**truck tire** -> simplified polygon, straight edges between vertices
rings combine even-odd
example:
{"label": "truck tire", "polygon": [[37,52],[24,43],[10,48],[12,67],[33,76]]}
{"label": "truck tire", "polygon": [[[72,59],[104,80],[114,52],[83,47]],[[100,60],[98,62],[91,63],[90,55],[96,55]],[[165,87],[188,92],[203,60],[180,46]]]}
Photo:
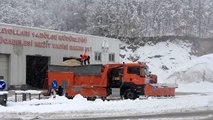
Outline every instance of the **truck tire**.
{"label": "truck tire", "polygon": [[134,100],[138,97],[137,96],[136,94],[133,90],[129,89],[125,91],[124,94],[124,99],[129,99]]}
{"label": "truck tire", "polygon": [[95,101],[96,99],[96,97],[87,97],[87,100],[90,101]]}
{"label": "truck tire", "polygon": [[63,96],[63,92],[64,92],[62,87],[60,86],[59,86],[56,92],[59,96]]}
{"label": "truck tire", "polygon": [[68,93],[66,91],[65,96],[66,97],[69,99],[73,99],[75,97],[73,96],[68,96]]}

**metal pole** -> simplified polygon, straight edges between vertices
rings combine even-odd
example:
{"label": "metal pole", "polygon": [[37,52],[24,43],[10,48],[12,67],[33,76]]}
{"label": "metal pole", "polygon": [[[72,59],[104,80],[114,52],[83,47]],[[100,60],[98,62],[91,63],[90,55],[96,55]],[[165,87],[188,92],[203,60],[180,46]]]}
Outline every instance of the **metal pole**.
{"label": "metal pole", "polygon": [[202,16],[201,11],[201,0],[199,0],[199,9],[198,7],[199,10],[199,14],[198,12],[199,16],[199,25],[198,26],[199,38],[201,38],[201,21],[202,17],[200,16]]}

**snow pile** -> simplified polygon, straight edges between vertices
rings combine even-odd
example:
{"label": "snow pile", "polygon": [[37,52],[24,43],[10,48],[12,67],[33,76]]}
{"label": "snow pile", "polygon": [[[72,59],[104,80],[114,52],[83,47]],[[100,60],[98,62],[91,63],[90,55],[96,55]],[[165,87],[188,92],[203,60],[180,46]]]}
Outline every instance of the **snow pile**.
{"label": "snow pile", "polygon": [[55,97],[57,98],[50,97],[50,98],[46,100],[47,99],[37,100],[39,99],[34,99],[30,101],[16,102],[12,102],[8,101],[7,104],[7,106],[3,108],[5,109],[0,109],[0,112],[38,112],[47,111],[52,112],[57,111],[57,110],[59,106],[64,107],[64,104],[66,107],[66,104],[70,102],[66,97]]}
{"label": "snow pile", "polygon": [[[58,118],[64,118],[67,116],[68,118],[77,117],[95,117],[100,116],[98,117],[107,116],[126,116],[128,110],[128,115],[137,115],[158,113],[171,112],[171,111],[176,112],[180,112],[184,110],[188,110],[192,111],[192,109],[208,109],[213,107],[213,94],[209,92],[209,95],[194,94],[187,96],[178,96],[174,98],[163,99],[151,98],[151,97],[147,99],[143,100],[138,99],[134,100],[124,100],[104,101],[100,100],[92,101],[86,101],[86,99],[79,95],[75,96],[74,100],[69,100],[62,96],[58,96],[55,98],[51,98],[44,100],[35,100],[20,102],[8,102],[8,107],[0,106],[0,113],[1,111],[0,117],[3,116],[7,118],[11,118],[11,116],[4,116],[4,113],[21,113],[23,114],[15,114],[21,116],[19,117],[24,117],[24,113],[26,114],[28,113],[35,116],[42,113],[49,113],[53,112],[64,113]],[[46,118],[50,119],[60,114],[56,114],[49,116],[43,116],[43,119]],[[13,116],[16,118],[18,116]]]}
{"label": "snow pile", "polygon": [[177,68],[175,72],[168,76],[170,77],[166,78],[169,80],[167,81],[176,81],[178,83],[184,83],[201,82],[213,82],[213,54],[208,54],[210,55],[205,55],[185,63],[181,65]]}
{"label": "snow pile", "polygon": [[178,89],[177,87],[176,92],[180,92],[191,93],[209,93],[213,92],[213,83],[207,82],[201,82],[199,83],[191,83],[185,84],[181,83],[183,84],[178,84]]}
{"label": "snow pile", "polygon": [[126,56],[123,58],[121,58],[121,62],[132,62],[132,59],[130,58],[134,58],[138,61],[145,62],[147,62],[152,72],[153,73],[158,75],[158,81],[161,82],[166,82],[168,81],[164,81],[168,76],[168,74],[170,74],[174,72],[178,66],[180,66],[190,60],[196,58],[195,56],[190,54],[192,45],[191,43],[187,43],[179,40],[176,40],[172,42],[168,41],[169,42],[160,42],[155,45],[150,44],[152,43],[146,43],[148,44],[143,47],[141,47],[134,51],[131,50],[126,47],[125,49],[121,50],[121,56]]}

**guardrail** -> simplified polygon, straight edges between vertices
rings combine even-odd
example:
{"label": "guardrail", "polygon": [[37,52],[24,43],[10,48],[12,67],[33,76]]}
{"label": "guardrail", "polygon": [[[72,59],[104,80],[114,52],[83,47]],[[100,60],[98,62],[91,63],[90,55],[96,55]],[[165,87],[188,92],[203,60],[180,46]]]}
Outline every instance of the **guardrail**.
{"label": "guardrail", "polygon": [[43,92],[42,91],[32,90],[25,90],[27,91],[17,90],[19,91],[15,91],[15,102],[19,101],[17,99],[17,98],[19,95],[23,97],[21,97],[22,99],[22,101],[26,101],[27,99],[27,95],[29,98],[30,101],[32,96],[33,95],[37,95],[39,100],[41,99],[41,95]]}

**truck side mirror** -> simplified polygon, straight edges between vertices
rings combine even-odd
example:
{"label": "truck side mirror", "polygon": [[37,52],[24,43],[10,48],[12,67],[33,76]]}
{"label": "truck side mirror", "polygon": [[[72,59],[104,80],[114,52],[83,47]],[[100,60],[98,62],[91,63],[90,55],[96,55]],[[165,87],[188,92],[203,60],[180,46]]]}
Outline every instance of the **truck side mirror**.
{"label": "truck side mirror", "polygon": [[143,77],[145,77],[144,70],[142,67],[140,71],[140,76]]}

